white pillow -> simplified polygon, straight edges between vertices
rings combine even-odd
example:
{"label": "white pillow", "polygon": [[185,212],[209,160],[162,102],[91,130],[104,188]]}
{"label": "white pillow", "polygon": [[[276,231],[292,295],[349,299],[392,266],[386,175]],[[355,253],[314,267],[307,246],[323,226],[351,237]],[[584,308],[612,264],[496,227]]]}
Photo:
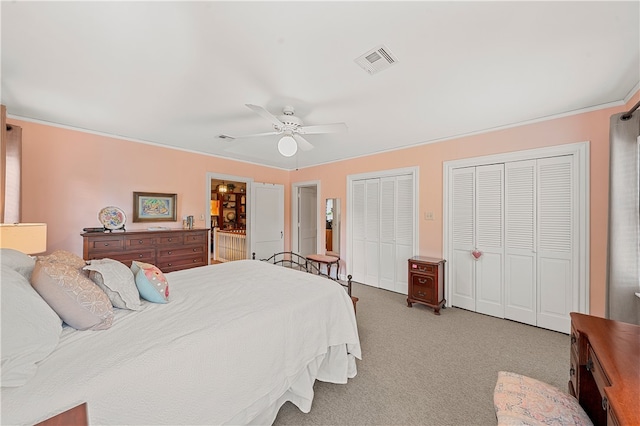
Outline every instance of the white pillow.
{"label": "white pillow", "polygon": [[3,248],[0,251],[0,262],[3,268],[8,268],[18,272],[28,280],[30,280],[31,275],[35,265],[35,259],[29,255],[13,249]]}
{"label": "white pillow", "polygon": [[124,264],[115,260],[106,258],[98,260],[91,260],[89,264],[82,269],[90,271],[89,278],[101,288],[106,293],[114,307],[122,309],[139,310],[141,309],[140,297],[132,271]]}
{"label": "white pillow", "polygon": [[1,383],[2,387],[15,387],[23,385],[36,373],[37,363],[47,357],[57,346],[62,328],[62,320],[37,293],[31,286],[24,276],[15,271],[3,266],[1,270],[1,289],[2,293],[1,302]]}

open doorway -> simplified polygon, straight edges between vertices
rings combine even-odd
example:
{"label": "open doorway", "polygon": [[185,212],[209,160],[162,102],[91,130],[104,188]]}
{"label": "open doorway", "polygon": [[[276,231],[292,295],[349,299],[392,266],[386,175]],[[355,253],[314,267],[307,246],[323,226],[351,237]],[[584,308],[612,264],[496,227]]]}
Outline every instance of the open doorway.
{"label": "open doorway", "polygon": [[292,220],[291,224],[292,228],[292,250],[302,256],[306,256],[310,254],[323,253],[324,240],[319,231],[324,231],[323,223],[325,219],[323,203],[320,202],[320,181],[304,182],[292,184]]}
{"label": "open doorway", "polygon": [[249,245],[247,231],[250,226],[249,212],[250,194],[252,179],[236,176],[208,173],[207,198],[210,214],[207,218],[207,226],[211,229],[210,250],[210,263],[219,263],[249,258]]}

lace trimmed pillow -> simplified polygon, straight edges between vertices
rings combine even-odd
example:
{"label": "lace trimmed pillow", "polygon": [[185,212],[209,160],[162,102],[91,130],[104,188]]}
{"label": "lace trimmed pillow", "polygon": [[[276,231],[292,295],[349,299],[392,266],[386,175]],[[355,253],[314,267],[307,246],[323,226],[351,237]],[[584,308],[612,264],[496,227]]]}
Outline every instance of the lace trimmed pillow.
{"label": "lace trimmed pillow", "polygon": [[121,262],[111,259],[106,258],[98,260],[91,260],[89,264],[82,269],[89,271],[89,278],[106,293],[114,307],[122,309],[137,310],[141,310],[140,296],[135,282],[135,278],[131,270]]}

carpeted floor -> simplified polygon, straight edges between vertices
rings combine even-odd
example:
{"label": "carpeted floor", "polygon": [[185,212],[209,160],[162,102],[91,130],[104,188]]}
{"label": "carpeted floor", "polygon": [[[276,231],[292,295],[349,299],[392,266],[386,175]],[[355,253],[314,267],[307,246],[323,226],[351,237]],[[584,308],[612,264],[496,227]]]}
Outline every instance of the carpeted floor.
{"label": "carpeted floor", "polygon": [[566,391],[569,365],[569,336],[564,334],[454,308],[443,309],[438,317],[427,307],[417,304],[409,309],[406,304],[406,296],[355,283],[352,295],[359,297],[357,317],[363,357],[358,363],[358,375],[345,385],[316,382],[314,402],[310,413],[304,414],[290,402],[282,406],[274,425],[496,425],[496,420],[493,408],[493,393],[498,371],[503,370],[517,372],[546,382]]}

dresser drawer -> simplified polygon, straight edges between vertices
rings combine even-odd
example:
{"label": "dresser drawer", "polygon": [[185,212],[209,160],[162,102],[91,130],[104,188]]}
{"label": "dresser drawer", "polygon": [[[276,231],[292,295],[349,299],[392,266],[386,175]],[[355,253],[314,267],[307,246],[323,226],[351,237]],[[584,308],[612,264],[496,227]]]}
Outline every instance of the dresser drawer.
{"label": "dresser drawer", "polygon": [[170,272],[176,270],[199,266],[203,266],[207,264],[206,254],[202,253],[196,256],[177,258],[168,258],[160,259],[156,266],[163,272]]}
{"label": "dresser drawer", "polygon": [[185,234],[184,239],[184,244],[202,244],[206,242],[207,236],[206,232],[198,232],[196,233],[191,233]]}
{"label": "dresser drawer", "polygon": [[156,238],[156,244],[159,245],[164,245],[183,244],[183,235],[181,234],[167,234],[165,235],[161,235]]}
{"label": "dresser drawer", "polygon": [[95,250],[103,250],[108,251],[123,250],[123,240],[121,236],[115,236],[110,238],[90,239],[89,244],[90,249]]}
{"label": "dresser drawer", "polygon": [[[591,373],[596,384],[601,397],[605,399],[605,393],[604,388],[610,386],[611,384],[604,371],[596,355],[593,350],[593,348],[589,347],[588,355],[587,368]],[[603,408],[605,407],[605,403],[603,403]]]}
{"label": "dresser drawer", "polygon": [[409,262],[410,272],[426,273],[433,274],[437,269],[437,265],[428,264],[420,263]]}
{"label": "dresser drawer", "polygon": [[201,246],[188,247],[184,248],[183,247],[171,248],[163,248],[158,251],[158,255],[159,259],[167,260],[167,258],[174,257],[182,257],[196,254],[201,256],[205,248],[201,245]]}
{"label": "dresser drawer", "polygon": [[572,396],[576,397],[578,388],[578,367],[579,369],[578,360],[578,355],[572,349],[570,357],[569,382],[569,392]]}
{"label": "dresser drawer", "polygon": [[151,250],[132,251],[128,251],[119,253],[110,253],[104,257],[107,257],[121,262],[129,267],[131,266],[132,261],[136,261],[153,264],[155,261],[155,252],[152,248]]}
{"label": "dresser drawer", "polygon": [[149,247],[153,247],[155,244],[155,238],[151,237],[144,236],[140,236],[136,237],[135,236],[131,237],[125,237],[125,245],[128,249],[132,249]]}

